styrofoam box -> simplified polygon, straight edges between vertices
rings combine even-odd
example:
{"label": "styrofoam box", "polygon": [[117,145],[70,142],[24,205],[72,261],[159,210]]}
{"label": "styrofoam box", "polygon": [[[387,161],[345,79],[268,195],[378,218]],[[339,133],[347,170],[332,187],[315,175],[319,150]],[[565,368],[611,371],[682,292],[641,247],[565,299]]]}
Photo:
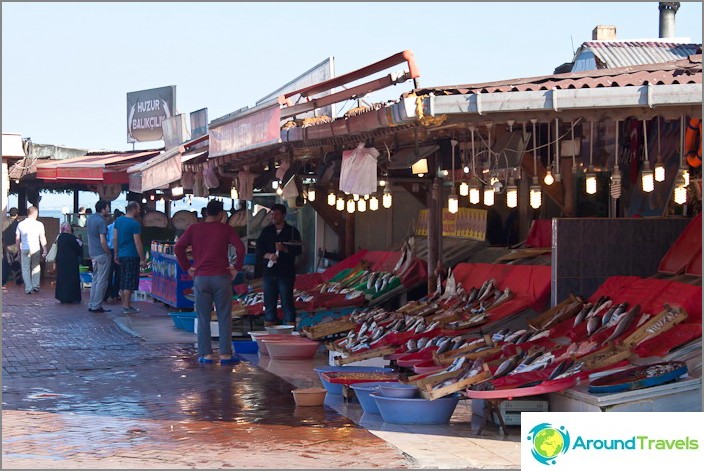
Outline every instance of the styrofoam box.
{"label": "styrofoam box", "polygon": [[[373,358],[356,362],[350,363],[344,366],[361,366],[384,367],[389,367],[389,362],[381,357],[376,357],[378,358]],[[340,357],[344,357],[348,356],[339,352],[329,351],[329,362],[328,362],[330,366],[338,366],[335,362],[335,358]]]}
{"label": "styrofoam box", "polygon": [[[548,412],[550,403],[546,400],[535,400],[515,399],[502,401],[499,408],[503,417],[505,425],[521,425],[521,412]],[[480,399],[472,399],[471,404],[473,414],[483,417],[485,412],[485,401]],[[499,424],[498,418],[494,412],[492,420],[495,424]]]}
{"label": "styrofoam box", "polygon": [[[218,322],[212,322],[211,320],[210,324],[211,334],[211,338],[219,338],[219,329]],[[194,333],[198,334],[198,324],[197,319],[194,323]],[[232,336],[232,337],[236,337],[236,333],[233,329]]]}

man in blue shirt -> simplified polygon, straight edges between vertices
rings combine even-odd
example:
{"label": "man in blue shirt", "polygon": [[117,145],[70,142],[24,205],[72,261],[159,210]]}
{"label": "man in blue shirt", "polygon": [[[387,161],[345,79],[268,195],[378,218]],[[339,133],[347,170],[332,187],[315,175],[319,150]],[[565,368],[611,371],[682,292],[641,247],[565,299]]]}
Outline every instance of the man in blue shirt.
{"label": "man in blue shirt", "polygon": [[141,237],[141,225],[135,218],[140,211],[140,204],[135,201],[130,201],[126,207],[126,214],[115,221],[113,232],[113,245],[117,244],[117,249],[114,260],[120,265],[121,274],[120,283],[122,290],[122,300],[123,314],[127,314],[139,312],[137,308],[131,307],[131,298],[132,292],[138,290],[140,267],[147,267]]}
{"label": "man in blue shirt", "polygon": [[107,229],[105,218],[109,213],[109,206],[106,201],[100,200],[95,204],[96,213],[89,216],[86,223],[89,249],[89,255],[92,260],[92,266],[93,270],[90,293],[90,298],[88,309],[91,312],[109,312],[109,309],[104,309],[102,305],[102,301],[108,285],[108,279],[111,269],[111,264],[110,251],[107,245],[106,237]]}
{"label": "man in blue shirt", "polygon": [[[116,263],[111,263],[111,271],[108,277],[108,288],[103,299],[104,302],[116,301],[119,299],[120,281],[120,265]],[[118,217],[125,215],[124,213],[118,209],[114,209],[113,222],[107,226],[107,244],[110,251],[110,259],[113,260],[115,256],[115,252],[116,248],[113,244],[114,224]]]}

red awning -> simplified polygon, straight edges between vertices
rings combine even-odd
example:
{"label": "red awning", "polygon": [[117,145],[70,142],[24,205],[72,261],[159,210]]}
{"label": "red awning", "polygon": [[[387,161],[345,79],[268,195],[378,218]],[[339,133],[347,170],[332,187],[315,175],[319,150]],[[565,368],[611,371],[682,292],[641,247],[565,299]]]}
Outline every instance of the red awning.
{"label": "red awning", "polygon": [[107,184],[128,184],[127,168],[141,160],[145,160],[158,154],[160,151],[146,151],[97,155],[88,155],[76,158],[44,163],[37,165],[36,177],[43,180],[64,181],[82,181],[101,182]]}

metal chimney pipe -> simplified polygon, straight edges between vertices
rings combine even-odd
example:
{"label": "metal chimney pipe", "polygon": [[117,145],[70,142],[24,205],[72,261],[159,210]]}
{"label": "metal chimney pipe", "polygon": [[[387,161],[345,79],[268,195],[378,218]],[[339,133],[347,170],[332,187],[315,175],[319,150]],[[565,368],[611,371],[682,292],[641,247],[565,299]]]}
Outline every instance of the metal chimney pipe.
{"label": "metal chimney pipe", "polygon": [[675,16],[680,6],[680,2],[659,2],[659,38],[670,38],[675,36]]}

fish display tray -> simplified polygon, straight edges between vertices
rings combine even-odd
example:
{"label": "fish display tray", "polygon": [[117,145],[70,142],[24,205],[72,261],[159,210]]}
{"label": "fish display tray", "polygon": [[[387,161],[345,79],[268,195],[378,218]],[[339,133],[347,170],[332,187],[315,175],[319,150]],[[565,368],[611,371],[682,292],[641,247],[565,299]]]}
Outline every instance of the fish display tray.
{"label": "fish display tray", "polygon": [[[611,393],[627,391],[646,388],[666,383],[675,380],[688,372],[687,365],[683,362],[665,362],[651,365],[640,366],[599,378],[591,382],[589,386],[589,392],[594,393]],[[664,365],[671,366],[671,370],[663,373],[652,376],[648,376],[647,371],[651,368]]]}
{"label": "fish display tray", "polygon": [[339,384],[348,385],[369,382],[397,382],[399,377],[398,373],[390,372],[365,372],[361,371],[353,372],[339,372],[332,371],[328,372],[321,372],[321,376],[327,381],[333,384]]}
{"label": "fish display tray", "polygon": [[[527,320],[528,325],[538,331],[543,330],[546,324],[561,310],[580,299],[571,294],[567,299],[541,314],[537,316]],[[583,308],[583,303],[581,303],[574,308],[567,311],[560,316],[560,319],[552,323],[552,325],[556,325],[561,321],[577,314]]]}
{"label": "fish display tray", "polygon": [[497,354],[502,351],[502,347],[496,346],[498,347],[493,347],[480,351],[473,351],[468,353],[457,355],[453,357],[439,358],[435,361],[442,365],[448,365],[452,363],[456,358],[460,357],[464,357],[469,360],[475,360],[481,358],[486,358]]}
{"label": "fish display tray", "polygon": [[362,352],[354,354],[344,357],[336,358],[335,361],[337,365],[343,365],[352,363],[372,358],[383,357],[384,355],[388,355],[394,353],[396,349],[393,347],[385,347],[381,348],[377,348],[366,350]]}
{"label": "fish display tray", "polygon": [[349,331],[355,328],[357,324],[347,317],[345,318],[337,319],[332,321],[319,324],[312,326],[305,327],[301,330],[303,334],[310,339],[314,340],[318,340],[330,335]]}
{"label": "fish display tray", "polygon": [[586,370],[593,370],[603,368],[614,364],[620,361],[628,359],[632,354],[631,350],[626,346],[617,346],[611,343],[607,348],[598,350],[579,358],[579,361],[584,361],[584,366]]}
{"label": "fish display tray", "polygon": [[[427,384],[420,388],[419,388],[422,396],[431,401],[466,389],[470,386],[485,381],[491,377],[491,372],[487,369],[476,375],[438,389],[432,389],[432,386]],[[484,368],[488,368],[486,364]]]}
{"label": "fish display tray", "polygon": [[668,313],[668,308],[662,311],[639,327],[622,342],[624,345],[633,346],[637,345],[645,341],[671,329],[676,325],[684,321],[688,316],[687,312],[680,306],[669,308],[676,310],[676,315],[655,332],[650,333],[646,331],[652,328],[656,323],[661,322]]}

